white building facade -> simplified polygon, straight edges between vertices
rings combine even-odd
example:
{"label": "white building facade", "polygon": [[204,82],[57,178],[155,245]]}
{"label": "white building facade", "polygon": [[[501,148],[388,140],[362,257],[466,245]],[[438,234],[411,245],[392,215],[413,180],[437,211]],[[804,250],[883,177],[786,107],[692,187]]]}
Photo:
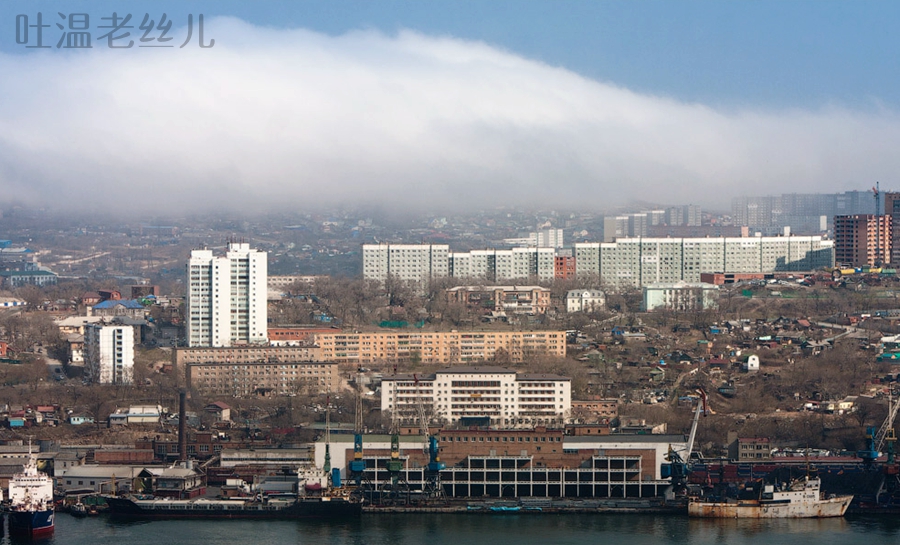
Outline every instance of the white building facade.
{"label": "white building facade", "polygon": [[399,280],[425,284],[432,278],[449,277],[449,246],[438,244],[382,244],[364,244],[362,252],[363,258],[363,277],[368,280],[386,281],[388,277],[393,277]]}
{"label": "white building facade", "polygon": [[215,256],[211,250],[193,250],[187,266],[187,286],[186,309],[187,339],[189,347],[225,347],[247,344],[265,344],[267,340],[267,253],[250,248],[247,243],[228,243],[225,256]]}
{"label": "white building facade", "polygon": [[711,284],[701,283],[675,282],[673,283],[656,283],[643,286],[643,310],[647,311],[660,310],[691,311],[717,308],[718,286]]}
{"label": "white building facade", "polygon": [[451,423],[457,422],[462,418],[489,418],[492,424],[510,427],[560,423],[569,416],[571,409],[571,378],[549,374],[518,374],[513,370],[500,367],[484,366],[461,366],[448,368],[431,375],[416,376],[410,375],[396,375],[383,377],[381,407],[385,414],[398,409],[401,420],[411,422],[415,420],[419,399],[426,408],[426,412]]}
{"label": "white building facade", "polygon": [[605,305],[605,293],[599,290],[582,289],[580,290],[568,290],[566,297],[566,302],[567,312],[571,313],[578,312],[590,312],[602,309]]}
{"label": "white building facade", "polygon": [[92,382],[102,384],[133,384],[134,350],[134,330],[131,326],[94,324],[87,324],[85,329],[83,353],[86,371]]}

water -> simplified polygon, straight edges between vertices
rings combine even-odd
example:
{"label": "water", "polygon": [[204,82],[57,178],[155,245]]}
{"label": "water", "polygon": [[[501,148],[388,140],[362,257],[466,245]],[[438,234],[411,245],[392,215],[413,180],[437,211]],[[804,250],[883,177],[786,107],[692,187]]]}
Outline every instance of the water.
{"label": "water", "polygon": [[[393,515],[364,515],[357,520],[339,522],[329,521],[238,521],[232,520],[186,521],[119,522],[103,517],[76,519],[66,514],[56,514],[56,534],[41,545],[145,545],[198,545],[229,544],[252,545],[315,544],[385,545],[560,545],[613,544],[620,545],[721,544],[736,545],[763,544],[767,545],[896,544],[900,538],[900,522],[893,517],[885,517],[789,520],[713,520],[671,516],[635,515],[525,515],[521,514]],[[4,537],[1,545],[17,545],[20,540]]]}

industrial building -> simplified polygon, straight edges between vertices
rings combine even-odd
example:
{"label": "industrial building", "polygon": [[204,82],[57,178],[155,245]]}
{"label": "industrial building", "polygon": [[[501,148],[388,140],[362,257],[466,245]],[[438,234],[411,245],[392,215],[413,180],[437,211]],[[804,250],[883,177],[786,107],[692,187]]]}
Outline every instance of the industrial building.
{"label": "industrial building", "polygon": [[[629,434],[585,437],[566,436],[559,430],[539,428],[532,430],[481,429],[463,430],[442,430],[438,435],[440,454],[447,467],[441,471],[439,480],[443,494],[450,497],[497,498],[595,498],[600,499],[661,497],[671,486],[671,480],[662,478],[661,466],[669,449],[684,451],[686,443],[683,435],[633,435]],[[422,453],[426,438],[419,436],[400,436],[401,481],[412,493],[425,491],[428,484],[425,473],[427,454]],[[386,464],[390,458],[390,438],[386,436],[365,436],[363,440],[366,469],[363,480],[374,490],[382,490],[392,481]],[[341,468],[346,479],[347,461],[353,458],[353,436],[331,435],[331,467]],[[318,466],[324,464],[325,442],[321,440],[315,444],[315,459]],[[465,454],[454,454],[454,445],[460,445]]]}

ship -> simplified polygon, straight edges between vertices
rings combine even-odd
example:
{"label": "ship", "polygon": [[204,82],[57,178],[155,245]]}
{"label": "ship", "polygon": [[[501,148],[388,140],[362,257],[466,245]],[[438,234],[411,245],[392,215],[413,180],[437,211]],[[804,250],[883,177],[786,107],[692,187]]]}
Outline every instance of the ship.
{"label": "ship", "polygon": [[853,495],[833,496],[825,496],[820,490],[820,479],[807,477],[795,481],[789,485],[763,484],[758,499],[727,499],[723,501],[708,501],[701,498],[691,498],[688,503],[688,513],[690,517],[713,518],[813,518],[842,517],[853,499]]}
{"label": "ship", "polygon": [[358,517],[362,514],[362,502],[341,490],[327,486],[315,474],[315,469],[301,469],[298,474],[297,494],[259,494],[250,498],[199,498],[182,500],[141,495],[104,496],[110,516],[122,519],[279,519],[283,520],[298,519],[344,519]]}
{"label": "ship", "polygon": [[10,535],[32,537],[43,537],[52,535],[54,527],[53,481],[48,475],[38,470],[36,457],[29,446],[29,457],[21,472],[14,475],[9,484],[9,500],[6,510],[8,518],[8,526]]}

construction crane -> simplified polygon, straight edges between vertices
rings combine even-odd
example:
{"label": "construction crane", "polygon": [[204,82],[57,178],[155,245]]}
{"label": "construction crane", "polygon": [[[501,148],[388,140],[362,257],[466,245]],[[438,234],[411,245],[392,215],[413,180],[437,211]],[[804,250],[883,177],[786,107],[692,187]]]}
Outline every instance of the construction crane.
{"label": "construction crane", "polygon": [[425,495],[430,498],[443,497],[443,488],[441,484],[441,471],[447,466],[440,459],[438,439],[429,433],[428,420],[426,413],[423,399],[421,395],[420,384],[416,375],[414,375],[418,419],[420,426],[420,432],[424,439],[423,448],[424,453],[428,455],[429,460],[425,472]]}
{"label": "construction crane", "polygon": [[683,455],[670,446],[667,456],[668,463],[662,464],[661,471],[662,478],[671,478],[674,486],[683,486],[691,470],[691,457],[700,415],[706,415],[708,411],[707,400],[707,393],[702,389],[696,390],[700,396],[695,412],[688,440]]}
{"label": "construction crane", "polygon": [[355,483],[357,487],[361,486],[364,477],[366,466],[363,456],[363,416],[362,401],[361,378],[361,371],[358,366],[356,380],[356,395],[354,438],[353,457],[349,464],[350,477]]}

